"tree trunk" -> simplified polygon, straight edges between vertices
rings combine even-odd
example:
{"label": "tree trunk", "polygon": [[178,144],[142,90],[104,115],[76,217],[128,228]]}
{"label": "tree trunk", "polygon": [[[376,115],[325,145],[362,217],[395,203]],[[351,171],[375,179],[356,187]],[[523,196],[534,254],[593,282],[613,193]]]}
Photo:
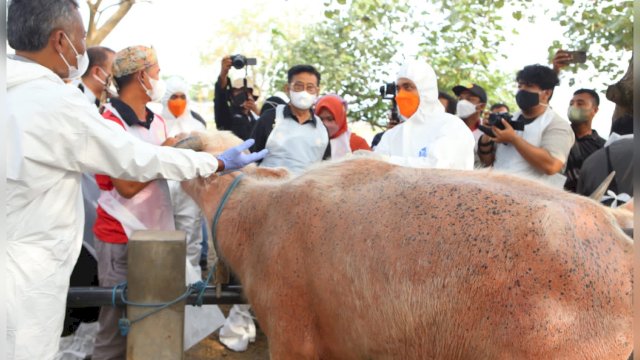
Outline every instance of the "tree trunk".
{"label": "tree trunk", "polygon": [[607,99],[615,103],[616,105],[611,123],[625,114],[633,115],[633,55],[629,62],[628,69],[622,78],[616,83],[608,87],[606,94]]}
{"label": "tree trunk", "polygon": [[118,5],[117,3],[118,8],[114,14],[99,28],[97,22],[99,18],[96,13],[105,9],[98,9],[101,0],[93,3],[89,0],[88,1],[90,12],[90,22],[88,28],[86,43],[87,47],[96,46],[101,43],[129,11],[136,1],[137,0],[122,0]]}

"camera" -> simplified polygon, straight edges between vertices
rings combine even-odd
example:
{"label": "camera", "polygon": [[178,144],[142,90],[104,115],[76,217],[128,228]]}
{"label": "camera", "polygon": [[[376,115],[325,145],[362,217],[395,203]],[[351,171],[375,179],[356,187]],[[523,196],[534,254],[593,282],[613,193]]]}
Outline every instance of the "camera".
{"label": "camera", "polygon": [[255,58],[248,58],[245,56],[240,54],[236,54],[231,56],[232,66],[237,69],[241,69],[249,65],[257,65],[257,59]]}
{"label": "camera", "polygon": [[392,82],[391,83],[387,83],[384,85],[380,87],[380,93],[382,98],[385,99],[389,100],[390,99],[394,99],[397,91],[396,83]]}
{"label": "camera", "polygon": [[496,136],[495,135],[490,127],[496,126],[495,127],[501,130],[505,130],[505,127],[501,120],[505,119],[512,128],[517,131],[523,131],[525,126],[525,122],[521,121],[512,121],[512,115],[507,112],[503,112],[501,113],[493,113],[489,114],[488,121],[488,128],[480,124],[478,128],[486,134],[492,137]]}
{"label": "camera", "polygon": [[400,120],[398,114],[397,104],[396,103],[395,98],[397,91],[397,87],[394,81],[390,83],[387,83],[380,87],[379,91],[381,96],[383,100],[391,100],[392,104],[391,105],[391,111],[389,120],[398,123]]}

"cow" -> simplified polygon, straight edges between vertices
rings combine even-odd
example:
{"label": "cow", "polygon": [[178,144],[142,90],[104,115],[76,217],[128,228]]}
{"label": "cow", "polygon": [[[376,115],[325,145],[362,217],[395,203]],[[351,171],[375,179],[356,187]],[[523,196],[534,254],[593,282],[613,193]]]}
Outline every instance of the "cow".
{"label": "cow", "polygon": [[[284,169],[255,168],[183,182],[183,188],[198,202],[211,225],[223,197],[235,179],[245,173],[230,193],[213,230],[221,256],[238,277],[268,341],[271,359],[627,359],[632,350],[632,240],[620,229],[620,222],[630,217],[619,210],[613,211],[588,198],[557,190],[534,181],[495,172],[405,168],[375,158],[357,157],[337,162],[325,162],[294,178]],[[207,142],[206,152],[220,153],[214,144],[236,145],[235,140],[218,134]]]}

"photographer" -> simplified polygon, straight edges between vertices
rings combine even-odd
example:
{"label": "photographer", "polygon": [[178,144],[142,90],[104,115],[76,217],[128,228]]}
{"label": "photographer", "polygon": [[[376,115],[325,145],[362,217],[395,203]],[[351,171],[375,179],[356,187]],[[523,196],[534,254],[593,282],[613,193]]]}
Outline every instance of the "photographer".
{"label": "photographer", "polygon": [[231,83],[228,74],[233,63],[232,56],[225,56],[221,62],[221,70],[217,81],[215,85],[214,104],[214,113],[216,125],[218,130],[228,130],[233,132],[237,136],[244,140],[248,139],[255,124],[260,114],[256,102],[259,96],[259,90],[253,86],[251,81],[247,78],[246,93],[243,79],[237,79]]}
{"label": "photographer", "polygon": [[487,166],[492,165],[497,170],[539,179],[557,187],[562,187],[564,183],[564,177],[558,174],[565,165],[570,150],[574,142],[574,135],[567,121],[560,117],[548,104],[553,94],[554,87],[559,84],[558,76],[551,68],[537,64],[527,66],[517,73],[518,92],[516,96],[516,102],[521,110],[512,115],[516,122],[520,122],[524,125],[522,131],[516,132],[506,119],[501,119],[500,124],[494,124],[491,128],[495,136],[483,135],[478,142],[478,153],[482,162]]}

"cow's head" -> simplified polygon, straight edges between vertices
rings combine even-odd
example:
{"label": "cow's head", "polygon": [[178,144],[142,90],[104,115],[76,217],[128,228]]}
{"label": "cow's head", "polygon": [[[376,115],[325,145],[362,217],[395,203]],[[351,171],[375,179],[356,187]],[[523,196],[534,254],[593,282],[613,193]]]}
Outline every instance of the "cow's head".
{"label": "cow's head", "polygon": [[[238,171],[219,174],[214,174],[206,178],[198,178],[182,182],[182,187],[196,202],[201,208],[207,219],[211,219],[224,193],[229,187],[235,178],[242,173],[247,174],[247,180],[252,181],[264,179],[288,179],[289,173],[286,169],[280,168],[259,168],[253,163]],[[197,151],[205,151],[215,156],[219,155],[226,150],[242,143],[243,141],[228,131],[211,131],[206,133],[200,132],[193,132],[183,139],[175,146],[183,148],[188,148]]]}

